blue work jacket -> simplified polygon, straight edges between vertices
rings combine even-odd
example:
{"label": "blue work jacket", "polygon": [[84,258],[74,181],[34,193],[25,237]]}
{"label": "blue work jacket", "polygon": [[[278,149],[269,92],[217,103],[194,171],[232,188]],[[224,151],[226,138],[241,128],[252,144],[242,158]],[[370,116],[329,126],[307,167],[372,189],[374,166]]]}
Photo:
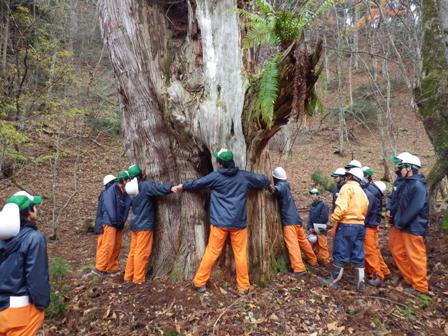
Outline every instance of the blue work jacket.
{"label": "blue work jacket", "polygon": [[368,211],[365,220],[365,226],[368,227],[372,227],[372,228],[376,227],[380,224],[381,220],[382,200],[383,195],[377,186],[373,183],[369,183],[363,188],[365,192],[368,199],[369,203]]}
{"label": "blue work jacket", "polygon": [[129,197],[126,192],[122,192],[120,191],[118,183],[114,183],[113,185],[106,190],[103,194],[103,207],[102,216],[103,224],[108,225],[120,230],[123,229],[125,223],[127,219],[129,213],[131,202]]}
{"label": "blue work jacket", "polygon": [[315,201],[310,205],[308,218],[307,225],[307,230],[314,229],[313,225],[314,223],[325,224],[328,222],[329,216],[329,209],[325,202],[319,199]]}
{"label": "blue work jacket", "polygon": [[425,179],[422,175],[417,174],[404,178],[403,185],[398,189],[399,194],[397,200],[396,211],[394,215],[394,223],[395,227],[405,232],[416,235],[424,236],[428,227],[429,215],[428,196]]}
{"label": "blue work jacket", "polygon": [[340,189],[342,188],[343,184],[336,184],[335,188],[333,189],[332,196],[332,213],[335,209],[336,205],[336,200],[339,194]]}
{"label": "blue work jacket", "polygon": [[207,188],[211,190],[210,211],[210,223],[219,227],[235,229],[244,229],[247,225],[247,212],[246,208],[247,196],[250,189],[261,189],[270,185],[270,180],[264,175],[252,173],[235,167],[233,168],[222,168],[207,175],[194,180],[183,183],[183,189],[187,191],[192,191]]}
{"label": "blue work jacket", "polygon": [[156,225],[155,214],[155,207],[154,200],[155,197],[170,194],[172,185],[166,184],[158,184],[148,180],[143,180],[138,182],[139,194],[132,198],[131,208],[132,214],[130,231],[145,231],[154,230]]}
{"label": "blue work jacket", "polygon": [[277,198],[280,210],[281,218],[281,222],[282,226],[295,225],[302,225],[302,220],[297,210],[297,208],[291,193],[291,191],[289,183],[285,181],[278,181],[275,185],[275,194]]}
{"label": "blue work jacket", "polygon": [[47,243],[45,238],[33,223],[26,220],[22,220],[23,226],[17,236],[5,241],[0,239],[0,311],[9,307],[10,296],[29,296],[30,303],[35,305],[38,309],[43,310],[48,307],[50,298],[50,288],[48,270]]}
{"label": "blue work jacket", "polygon": [[386,205],[386,209],[389,210],[393,221],[394,214],[396,210],[397,199],[399,194],[399,190],[402,185],[404,181],[404,179],[400,174],[396,179],[393,184],[392,192],[388,194]]}

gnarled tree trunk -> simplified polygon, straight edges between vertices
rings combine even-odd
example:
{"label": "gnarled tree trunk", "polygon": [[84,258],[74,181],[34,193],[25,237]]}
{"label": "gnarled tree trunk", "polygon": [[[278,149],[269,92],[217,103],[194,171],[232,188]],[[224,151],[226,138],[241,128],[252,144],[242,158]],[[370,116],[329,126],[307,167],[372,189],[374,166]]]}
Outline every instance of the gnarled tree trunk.
{"label": "gnarled tree trunk", "polygon": [[445,0],[422,0],[422,21],[424,32],[424,38],[422,48],[422,60],[423,58],[421,86],[416,90],[416,98],[420,113],[422,115],[425,128],[431,141],[434,146],[436,157],[436,162],[428,175],[427,179],[431,202],[431,208],[434,209],[438,186],[444,177],[448,176],[448,51],[447,47],[448,37],[448,5]]}
{"label": "gnarled tree trunk", "polygon": [[[99,9],[103,38],[108,49],[117,81],[122,113],[125,146],[131,161],[139,163],[151,179],[175,184],[213,171],[212,148],[226,146],[234,151],[237,165],[258,172],[270,173],[271,167],[265,148],[269,140],[289,119],[293,94],[292,80],[295,75],[301,89],[300,104],[304,107],[320,70],[312,71],[320,58],[299,50],[296,44],[291,45],[281,63],[280,96],[277,100],[275,117],[271,125],[265,125],[257,119],[254,88],[250,87],[243,74],[244,67],[236,0],[209,1],[205,0],[172,1],[164,0],[143,1],[131,0],[99,0]],[[169,275],[175,278],[191,278],[203,253],[208,229],[208,195],[204,193],[185,193],[162,198],[158,203],[158,225],[152,262],[155,275]],[[254,192],[250,197],[248,206],[249,228],[249,255],[252,277],[256,280],[265,282],[270,280],[276,257],[281,252],[282,242],[275,201],[265,192]]]}

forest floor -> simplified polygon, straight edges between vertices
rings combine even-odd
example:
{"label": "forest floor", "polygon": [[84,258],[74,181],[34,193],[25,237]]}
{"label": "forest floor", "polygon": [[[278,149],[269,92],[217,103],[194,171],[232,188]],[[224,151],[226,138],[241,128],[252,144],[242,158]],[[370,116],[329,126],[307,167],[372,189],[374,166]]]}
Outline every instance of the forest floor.
{"label": "forest floor", "polygon": [[[70,266],[70,273],[57,284],[66,308],[65,314],[46,320],[43,330],[44,335],[302,335],[444,335],[448,335],[448,233],[442,233],[437,216],[431,218],[431,226],[426,241],[428,252],[428,273],[431,293],[427,296],[415,296],[405,292],[387,249],[387,228],[382,227],[381,242],[385,258],[393,273],[380,289],[368,287],[364,294],[354,292],[354,276],[351,270],[344,273],[341,289],[328,289],[320,287],[318,277],[327,275],[329,271],[322,267],[310,268],[308,275],[298,278],[284,272],[278,273],[271,284],[263,288],[254,285],[248,296],[240,297],[235,293],[234,274],[224,274],[217,270],[211,278],[208,295],[199,295],[191,287],[190,282],[173,282],[169,279],[153,279],[140,286],[124,284],[120,275],[99,278],[88,275],[95,261],[96,236],[81,229],[94,215],[103,176],[128,167],[130,163],[124,155],[120,139],[102,134],[83,139],[77,179],[77,192],[60,215],[59,239],[48,241],[50,260],[57,257],[67,260]],[[338,138],[334,122],[326,122],[319,128],[319,120],[310,117],[307,121],[307,128],[302,130],[291,153],[287,156],[272,151],[272,164],[284,166],[290,178],[294,196],[304,220],[309,203],[308,190],[313,186],[310,174],[318,168],[327,176],[336,168],[355,158],[372,167],[381,177],[384,171],[378,138],[364,128],[353,127],[352,155],[344,157],[334,154]],[[73,192],[73,169],[76,159],[73,154],[62,157],[54,183],[50,161],[44,159],[47,152],[52,150],[53,142],[44,134],[35,134],[33,140],[34,146],[28,148],[30,156],[43,158],[31,162],[17,173],[17,181],[1,180],[0,201],[2,205],[9,195],[21,188],[44,196],[44,203],[40,208],[39,228],[48,236],[52,233],[51,218],[62,208]],[[407,95],[401,94],[394,99],[394,109],[400,111],[399,125],[398,150],[411,150],[420,156],[426,168],[431,165],[434,153],[417,115],[409,109]],[[129,233],[126,228],[120,259],[123,268],[129,247]],[[53,207],[52,185],[56,191],[56,199]],[[323,196],[328,202],[331,196],[327,193]]]}

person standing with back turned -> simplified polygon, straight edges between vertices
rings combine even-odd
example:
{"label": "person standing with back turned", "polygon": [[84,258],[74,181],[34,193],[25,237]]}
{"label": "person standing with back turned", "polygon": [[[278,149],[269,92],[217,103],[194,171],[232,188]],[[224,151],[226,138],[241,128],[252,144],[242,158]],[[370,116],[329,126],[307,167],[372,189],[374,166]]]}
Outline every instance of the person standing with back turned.
{"label": "person standing with back turned", "polygon": [[[48,269],[47,244],[45,238],[38,229],[35,222],[38,216],[36,206],[41,204],[42,200],[41,196],[32,196],[24,191],[20,191],[9,198],[6,203],[17,205],[20,218],[20,230],[17,235],[5,240],[0,240],[0,335],[35,335],[44,321],[44,310],[48,307],[50,299],[50,289]],[[3,222],[0,226],[7,224]]]}
{"label": "person standing with back turned", "polygon": [[230,240],[235,259],[238,294],[243,295],[247,294],[250,286],[248,269],[247,250],[247,241],[248,237],[246,205],[249,189],[261,189],[270,185],[270,179],[264,175],[249,172],[236,167],[233,158],[233,153],[227,149],[222,149],[213,153],[217,161],[218,170],[200,178],[180,184],[174,188],[173,192],[186,191],[194,191],[206,188],[211,189],[210,212],[210,233],[207,247],[193,281],[194,288],[200,293],[206,292],[206,284],[210,277],[213,266],[221,253],[227,238],[230,234]]}

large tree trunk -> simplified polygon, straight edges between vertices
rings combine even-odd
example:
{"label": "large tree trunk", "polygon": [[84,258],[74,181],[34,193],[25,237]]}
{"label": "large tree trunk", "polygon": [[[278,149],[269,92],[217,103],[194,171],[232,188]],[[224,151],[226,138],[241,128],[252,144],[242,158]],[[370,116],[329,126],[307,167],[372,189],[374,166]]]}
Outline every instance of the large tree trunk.
{"label": "large tree trunk", "polygon": [[448,6],[444,0],[439,1],[435,0],[422,0],[422,23],[424,31],[424,36],[422,48],[422,75],[421,84],[416,93],[416,98],[420,113],[422,115],[425,128],[431,141],[434,146],[436,157],[436,162],[429,173],[427,178],[431,201],[431,208],[434,209],[438,185],[448,173],[448,53],[446,41],[448,41]]}
{"label": "large tree trunk", "polygon": [[[162,0],[145,1],[129,0],[99,0],[99,9],[103,38],[108,49],[117,81],[122,113],[125,146],[131,161],[139,163],[152,180],[175,183],[203,175],[213,170],[212,148],[226,146],[234,151],[236,163],[241,167],[259,172],[270,173],[270,163],[264,150],[268,141],[288,120],[291,113],[292,90],[291,77],[295,74],[293,64],[299,58],[292,54],[298,47],[293,45],[282,63],[280,89],[281,96],[276,103],[276,115],[271,127],[258,122],[252,116],[254,95],[243,75],[243,54],[241,50],[239,20],[236,10],[237,0],[208,1],[204,0],[174,1]],[[152,260],[154,275],[169,275],[175,278],[191,278],[203,254],[208,228],[208,195],[204,193],[184,193],[163,198],[158,203],[158,228]],[[269,281],[276,257],[280,252],[282,244],[275,203],[264,191],[251,194],[248,206],[250,239],[249,248],[252,276],[259,281]],[[301,73],[297,72],[303,83],[302,105],[304,105],[315,80],[309,67],[316,65],[318,58],[305,55],[301,60],[307,65]]]}

